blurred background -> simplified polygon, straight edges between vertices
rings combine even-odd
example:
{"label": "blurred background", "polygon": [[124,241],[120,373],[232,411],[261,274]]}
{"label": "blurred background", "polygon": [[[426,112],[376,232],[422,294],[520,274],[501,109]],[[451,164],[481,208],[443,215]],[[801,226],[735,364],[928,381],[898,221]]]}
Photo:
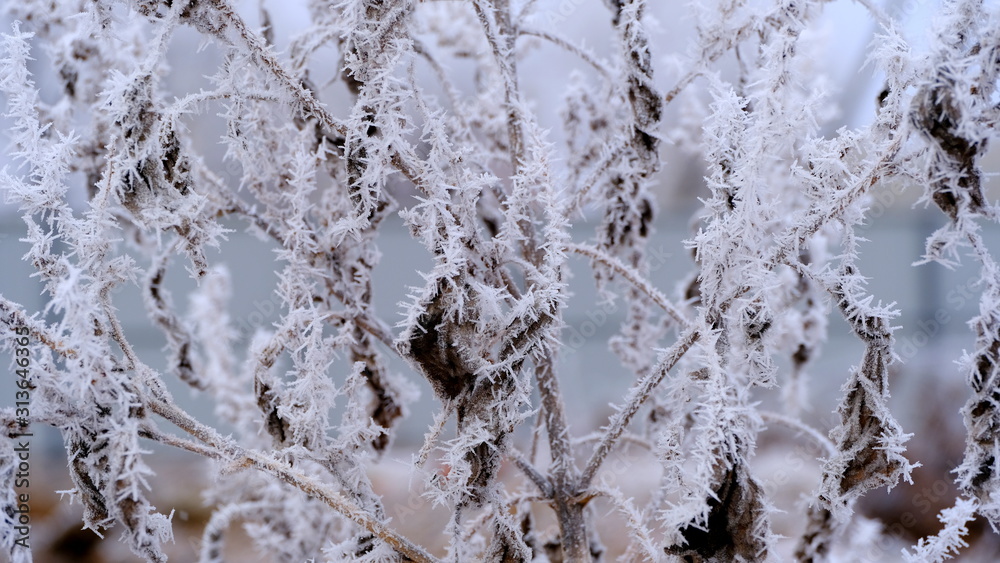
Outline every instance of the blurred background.
{"label": "blurred background", "polygon": [[[898,549],[938,530],[937,511],[952,504],[955,494],[949,471],[961,462],[965,431],[959,410],[969,395],[964,376],[954,363],[975,341],[965,322],[978,313],[978,265],[969,259],[952,271],[936,264],[912,266],[923,255],[925,238],[945,222],[944,214],[914,203],[920,194],[885,185],[874,195],[860,263],[876,301],[895,302],[901,313],[895,335],[900,362],[892,366],[892,408],[906,431],[915,433],[908,457],[923,464],[914,474],[915,484],[869,493],[859,510],[881,521],[888,534],[872,561],[897,560]],[[598,303],[587,262],[573,258],[572,299],[566,313],[568,346],[561,360],[562,386],[570,405],[571,429],[580,436],[602,425],[633,380],[606,347],[625,315],[621,301],[613,309]],[[824,127],[825,134],[870,123],[882,78],[864,64],[876,26],[860,3],[838,0],[824,4],[822,19],[802,41],[815,45],[816,65],[823,69],[839,115]],[[36,561],[137,561],[110,531],[107,542],[80,528],[80,508],[63,503],[54,491],[70,488],[64,450],[57,430],[36,427],[32,447],[34,477],[31,489]],[[692,219],[706,196],[702,164],[685,152],[672,128],[684,118],[685,104],[708,102],[682,99],[667,107],[663,168],[655,184],[660,209],[650,245],[652,282],[670,296],[694,265],[683,241],[692,236]],[[246,233],[244,224],[232,222],[228,240],[208,259],[227,266],[234,280],[230,314],[242,350],[258,328],[268,328],[280,317],[280,301],[273,292],[277,278],[273,244]],[[158,473],[152,498],[160,511],[175,510],[174,561],[193,560],[209,510],[200,496],[208,463],[190,454],[149,444],[149,463]],[[421,392],[387,459],[373,469],[374,479],[401,531],[432,543],[437,531],[412,515],[430,509],[406,487],[410,455],[421,443],[437,405],[427,385],[394,358],[393,369],[407,376]],[[779,427],[763,433],[755,464],[777,507],[797,515],[801,496],[819,483],[816,445]],[[564,87],[572,71],[586,72],[577,59],[552,45],[529,41],[520,69],[522,86],[534,112],[558,149],[562,140],[560,114]],[[810,409],[802,417],[825,433],[837,423],[832,414],[849,371],[861,360],[862,347],[835,310],[830,316],[829,340],[810,370]],[[401,320],[399,303],[432,265],[424,250],[394,217],[378,240],[383,257],[375,276],[376,309],[391,324]],[[23,257],[29,246],[19,240],[25,228],[15,207],[0,203],[0,292],[32,312],[44,310],[46,298]],[[685,60],[693,26],[678,2],[648,2],[659,88],[665,92],[674,85]],[[558,20],[560,33],[582,42],[602,57],[614,47],[606,10],[599,0],[540,0],[536,27]],[[179,29],[170,47],[171,67],[161,84],[178,97],[209,87],[207,79],[221,61],[219,50],[190,29]],[[164,337],[147,318],[138,287],[123,287],[114,297],[126,332],[139,355],[155,369],[164,370]],[[192,139],[210,167],[234,186],[239,183],[240,168],[222,159],[224,122],[214,108],[186,121]],[[640,500],[657,481],[656,462],[641,451],[625,450],[606,470],[605,478]],[[924,47],[938,1],[915,0],[883,3],[885,12],[905,23],[902,31],[917,52]],[[305,2],[262,2],[270,14],[279,53],[309,20]],[[45,50],[35,49],[32,72],[45,101],[53,101],[58,90]],[[170,380],[176,399],[200,420],[214,423],[211,401]],[[997,538],[977,521],[972,535],[979,543],[963,557],[969,560],[990,560],[999,553]],[[187,295],[195,286],[177,262],[166,280],[178,311],[188,310]],[[316,84],[323,84],[337,72],[338,54],[328,47],[310,70]],[[321,96],[335,116],[346,116],[350,104],[341,84],[323,88]],[[227,546],[231,560],[255,561],[235,524]],[[776,514],[775,531],[793,538],[800,532],[798,518]],[[984,223],[984,237],[996,256],[1000,249],[1000,227]],[[588,216],[573,226],[576,242],[591,239],[594,225]],[[249,22],[259,26],[259,2],[236,2]],[[468,94],[473,78],[458,61],[450,70]],[[85,208],[86,190],[80,177],[70,190],[78,209]],[[0,383],[0,406],[13,404],[14,383]],[[989,153],[983,167],[993,175],[1000,167],[996,151]],[[612,554],[622,548],[614,540],[624,534],[604,534]],[[775,477],[792,461],[801,461],[793,475]],[[717,64],[723,74],[736,62],[728,55]],[[990,199],[997,199],[996,180],[987,175]],[[777,393],[761,393],[765,405],[777,402]],[[611,529],[622,526],[615,516],[606,520]],[[408,194],[399,192],[401,206],[409,205]],[[5,152],[0,162],[16,171]],[[334,367],[347,373],[346,362]],[[428,79],[428,92],[438,87]]]}

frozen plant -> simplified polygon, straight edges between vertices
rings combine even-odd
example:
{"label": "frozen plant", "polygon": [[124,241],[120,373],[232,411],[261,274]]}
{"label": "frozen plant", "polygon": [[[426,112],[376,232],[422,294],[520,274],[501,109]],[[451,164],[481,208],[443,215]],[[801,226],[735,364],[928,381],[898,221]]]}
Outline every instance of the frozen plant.
{"label": "frozen plant", "polygon": [[[310,0],[308,23],[279,54],[265,5],[243,11],[229,1],[9,0],[0,67],[14,161],[0,179],[7,202],[21,209],[29,260],[48,297],[44,311],[30,311],[0,294],[4,349],[13,350],[17,327],[28,327],[32,352],[30,424],[55,426],[64,439],[73,500],[83,505],[83,525],[97,533],[117,531],[136,555],[163,562],[172,520],[146,498],[155,485],[143,443],[155,441],[203,455],[215,468],[200,560],[221,562],[229,523],[243,522],[258,552],[280,561],[590,561],[605,557],[593,499],[604,499],[621,512],[631,535],[625,561],[757,561],[777,558],[772,503],[751,464],[764,425],[786,425],[823,442],[822,481],[801,514],[808,524],[792,551],[798,561],[855,560],[866,547],[848,537],[855,526],[870,543],[879,541],[878,529],[854,511],[859,497],[910,478],[906,434],[887,407],[895,309],[869,295],[857,263],[858,236],[874,191],[887,184],[916,188],[943,212],[941,228],[928,239],[926,260],[952,264],[967,247],[981,263],[981,312],[971,323],[977,347],[963,360],[972,395],[964,412],[968,434],[965,457],[956,474],[962,497],[940,515],[943,531],[911,548],[915,560],[947,559],[965,547],[966,524],[978,515],[1000,525],[1000,269],[980,237],[978,223],[999,218],[984,189],[980,160],[997,129],[1000,5],[980,0],[946,0],[940,5],[927,57],[913,55],[899,24],[870,0],[859,0],[878,28],[867,63],[886,77],[876,113],[867,125],[824,132],[837,114],[810,35],[828,2],[804,0],[711,0],[687,5],[695,34],[673,77],[653,76],[658,53],[643,0],[460,0]],[[569,255],[586,257],[603,298],[625,300],[628,316],[610,345],[633,384],[601,429],[569,429],[562,385],[584,385],[588,374],[561,372]],[[440,409],[412,468],[427,497],[450,513],[443,553],[400,534],[368,472],[388,452],[420,378],[433,393]],[[667,136],[704,162],[706,191],[690,246],[697,267],[674,292],[651,284],[646,250],[657,208],[650,188],[672,163],[660,160]],[[238,222],[277,246],[279,320],[254,334],[244,359],[238,350],[227,310],[232,278],[206,248],[227,246],[223,221]],[[845,382],[835,427],[811,429],[800,418],[808,368],[823,347],[828,316],[841,314],[865,348]],[[381,224],[397,212],[434,262],[401,311],[376,311],[372,300]],[[564,88],[564,141],[553,143],[519,78],[519,67],[540,42],[578,58],[582,70]],[[199,34],[219,63],[204,88],[175,97],[165,86],[168,47],[180,30]],[[626,442],[649,448],[660,465],[659,488],[642,504],[598,478],[603,465]],[[161,373],[136,353],[117,316],[116,287],[138,285],[150,319],[166,336],[168,368]],[[24,428],[12,409],[0,410],[1,539],[14,562],[32,559],[14,540],[14,437]],[[226,437],[180,408],[164,383],[173,378],[214,399],[216,417],[236,430]],[[602,56],[562,33],[561,23],[577,9],[599,13],[610,31]],[[192,117],[222,113],[227,176],[187,129]],[[179,261],[197,283],[189,315],[176,309],[163,281]],[[28,68],[42,54],[57,78],[54,91],[40,91]],[[786,412],[762,412],[754,396],[767,388],[783,391]],[[590,240],[572,240],[570,224],[588,212],[601,218]],[[322,100],[338,87],[351,100],[341,118]],[[413,368],[407,375],[388,369],[393,354]],[[539,526],[539,509],[554,514],[554,529]],[[515,429],[533,426],[529,443],[517,443]],[[316,70],[333,68],[332,83],[316,81]],[[504,464],[520,470],[515,479],[500,479]],[[443,95],[427,92],[429,75]]]}

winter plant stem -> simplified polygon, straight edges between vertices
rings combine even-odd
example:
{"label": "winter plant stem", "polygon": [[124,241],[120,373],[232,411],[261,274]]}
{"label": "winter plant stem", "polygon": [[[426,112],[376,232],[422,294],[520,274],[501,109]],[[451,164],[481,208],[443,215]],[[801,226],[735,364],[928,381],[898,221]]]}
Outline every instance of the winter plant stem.
{"label": "winter plant stem", "polygon": [[663,353],[658,363],[638,384],[631,388],[626,398],[625,403],[612,418],[609,425],[603,430],[604,434],[588,461],[576,487],[577,493],[581,494],[589,488],[599,469],[642,405],[667,374],[683,356],[700,339],[700,331],[692,327],[684,331],[672,347]]}
{"label": "winter plant stem", "polygon": [[276,460],[259,452],[244,448],[224,438],[211,428],[202,424],[176,406],[163,400],[149,397],[147,403],[153,411],[195,437],[214,450],[234,468],[250,467],[274,476],[312,497],[317,498],[390,545],[399,553],[414,561],[426,563],[439,561],[423,549],[377,520],[368,513],[328,486],[297,472],[284,462]]}
{"label": "winter plant stem", "polygon": [[[843,80],[816,32],[828,2],[711,0],[689,3],[684,19],[670,3],[635,0],[309,1],[294,34],[272,23],[269,0],[248,11],[230,0],[185,2],[0,0],[11,31],[0,35],[0,86],[12,165],[0,170],[2,198],[24,220],[23,236],[2,243],[20,251],[47,301],[31,312],[11,298],[24,287],[2,286],[0,350],[12,353],[15,406],[0,409],[0,545],[14,563],[31,563],[21,478],[24,425],[45,424],[59,429],[84,528],[100,533],[114,527],[138,558],[161,563],[179,549],[170,516],[149,501],[163,483],[148,463],[147,439],[200,456],[210,469],[201,560],[219,563],[230,528],[243,525],[259,557],[281,561],[491,561],[691,560],[713,563],[772,559],[789,547],[801,562],[862,559],[887,539],[857,504],[866,493],[910,479],[915,455],[889,401],[890,385],[909,385],[894,349],[896,305],[879,302],[862,272],[860,226],[876,222],[906,187],[944,212],[943,225],[927,239],[924,261],[955,266],[970,247],[980,266],[979,312],[970,322],[976,347],[960,361],[971,394],[964,408],[965,455],[953,478],[959,500],[940,511],[941,532],[915,541],[912,561],[944,561],[969,546],[971,521],[981,516],[999,528],[1000,271],[981,223],[1000,220],[986,188],[986,147],[997,138],[1000,7],[981,0],[944,0],[926,49],[912,49],[906,17],[859,0],[878,29],[863,54],[879,84]],[[769,519],[778,500],[756,473],[802,437],[821,446],[809,463],[823,475],[802,513],[807,527],[786,540],[784,522]],[[598,370],[629,380],[631,386],[597,432],[559,386],[568,381],[599,393]],[[675,195],[696,206],[684,255],[651,258],[663,198]],[[576,310],[573,254],[587,261],[602,305],[624,300],[627,314],[603,352],[593,341],[607,330],[610,311]],[[803,423],[811,375],[844,379],[835,422],[824,428]],[[830,369],[822,357],[830,315],[840,314],[864,349],[858,367]],[[635,478],[651,480],[642,505],[608,478],[608,460],[626,444],[639,445]],[[269,299],[248,316],[250,262],[273,266]],[[605,507],[622,519],[629,536],[621,554],[602,545]],[[214,403],[212,414],[194,418],[173,399],[178,386]],[[400,421],[419,419],[428,403],[436,409],[423,445],[410,443]],[[410,479],[384,476],[400,452],[413,452]],[[691,269],[674,288],[659,286],[659,267]],[[412,239],[403,261],[394,249],[396,224]],[[130,315],[133,284],[142,296],[147,320]],[[234,234],[241,227],[259,240],[252,252]],[[879,93],[867,118],[860,109],[870,87]],[[669,34],[650,33],[654,17],[671,27]],[[798,432],[760,437],[770,424]],[[204,48],[187,56],[191,34],[201,37]],[[673,59],[659,47],[687,41]],[[160,359],[146,358],[152,344],[166,344]],[[828,84],[858,83],[837,96]]]}

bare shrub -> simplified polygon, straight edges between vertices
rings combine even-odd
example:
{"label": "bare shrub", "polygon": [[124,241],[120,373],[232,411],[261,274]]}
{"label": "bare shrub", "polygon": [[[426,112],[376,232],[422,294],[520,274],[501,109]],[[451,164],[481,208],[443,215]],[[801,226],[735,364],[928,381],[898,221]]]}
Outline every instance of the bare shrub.
{"label": "bare shrub", "polygon": [[[368,0],[310,1],[311,21],[279,56],[263,6],[259,31],[228,0],[21,2],[5,3],[16,23],[3,37],[2,80],[17,167],[1,176],[7,201],[21,208],[30,261],[48,296],[45,311],[30,311],[0,295],[4,348],[30,347],[30,416],[0,410],[3,544],[17,563],[32,559],[17,541],[16,438],[30,422],[60,429],[85,528],[120,531],[133,552],[149,561],[164,561],[171,518],[150,505],[146,439],[176,446],[213,460],[214,484],[205,494],[215,508],[202,539],[201,561],[220,561],[229,522],[244,521],[259,552],[281,560],[435,561],[439,558],[395,529],[367,470],[391,449],[417,378],[425,379],[441,407],[413,466],[430,500],[450,511],[446,560],[589,561],[604,554],[592,500],[606,498],[628,521],[630,560],[752,561],[776,558],[771,501],[750,463],[765,424],[784,425],[819,439],[823,481],[802,513],[808,525],[793,552],[803,562],[864,549],[848,532],[867,523],[853,510],[859,497],[910,478],[906,434],[887,407],[895,306],[873,302],[858,266],[856,227],[866,220],[874,189],[886,184],[915,186],[942,211],[942,227],[927,240],[926,260],[952,263],[966,247],[981,264],[981,314],[971,321],[977,348],[963,360],[972,395],[964,412],[969,437],[957,477],[961,497],[941,514],[944,530],[911,548],[916,560],[941,560],[960,551],[967,523],[978,515],[1000,524],[998,432],[1000,425],[1000,270],[982,242],[977,222],[998,217],[983,188],[980,161],[997,125],[1000,16],[996,5],[970,0],[943,2],[926,59],[912,54],[894,19],[862,1],[879,29],[868,60],[886,79],[870,124],[823,133],[836,114],[819,66],[802,40],[827,3],[796,0],[694,2],[694,39],[676,78],[653,77],[655,46],[645,24],[643,0],[553,2]],[[569,255],[587,258],[603,298],[626,300],[628,317],[609,345],[635,381],[605,425],[592,435],[571,435],[561,385],[588,375],[560,373]],[[661,146],[668,135],[705,163],[707,190],[690,245],[697,267],[671,298],[649,281],[647,248],[657,208],[650,188],[664,167]],[[227,246],[223,221],[236,220],[278,246],[280,319],[254,334],[242,367],[227,310],[232,278],[206,249]],[[830,314],[844,317],[865,349],[844,386],[837,425],[813,429],[799,419],[806,370],[823,348]],[[381,224],[397,212],[434,262],[392,326],[398,312],[375,311],[372,292]],[[565,89],[563,144],[553,146],[518,79],[528,40],[551,44],[577,57],[585,70]],[[181,28],[197,31],[221,61],[204,89],[168,100],[166,51]],[[161,373],[136,354],[118,319],[114,291],[127,283],[141,287],[150,319],[166,336],[168,368]],[[660,484],[644,506],[597,478],[603,465],[626,442],[643,445],[660,464]],[[602,10],[611,31],[604,57],[561,35],[560,22],[577,9]],[[222,111],[228,175],[200,153],[187,125],[192,116]],[[172,377],[213,398],[217,417],[236,430],[227,437],[179,407],[164,383]],[[178,256],[197,283],[190,315],[176,309],[162,281]],[[345,118],[334,117],[309,69],[336,66],[334,80],[352,99]],[[33,52],[43,52],[59,83],[43,96],[27,69]],[[570,221],[595,210],[601,219],[590,241],[571,240]],[[762,389],[785,390],[785,413],[763,412],[753,398]],[[550,507],[558,529],[539,529],[531,508]],[[403,376],[388,369],[388,356],[397,354],[413,369]],[[515,429],[534,424],[531,444],[516,444]],[[519,468],[520,480],[499,479],[504,463]],[[442,100],[426,93],[426,76],[439,84]],[[76,190],[87,193],[83,211],[69,204]],[[442,461],[447,473],[428,469],[430,459]],[[449,67],[476,69],[472,80]],[[330,368],[345,357],[351,369]]]}

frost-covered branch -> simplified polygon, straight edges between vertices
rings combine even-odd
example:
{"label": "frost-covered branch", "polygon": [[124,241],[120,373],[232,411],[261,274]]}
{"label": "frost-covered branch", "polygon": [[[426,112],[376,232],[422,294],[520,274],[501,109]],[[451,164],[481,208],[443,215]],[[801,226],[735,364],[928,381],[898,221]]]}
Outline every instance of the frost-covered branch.
{"label": "frost-covered branch", "polygon": [[[609,557],[600,503],[609,503],[628,529],[623,559],[723,561],[766,559],[793,549],[799,561],[860,558],[867,536],[849,537],[852,524],[868,521],[859,499],[911,477],[910,441],[889,401],[894,365],[896,304],[881,304],[866,286],[858,228],[876,220],[871,197],[888,186],[915,188],[942,212],[942,226],[927,239],[924,261],[955,265],[967,247],[980,266],[980,312],[971,322],[975,346],[962,362],[972,395],[963,411],[968,435],[956,482],[962,496],[941,514],[942,532],[919,542],[908,557],[941,560],[965,550],[975,516],[999,525],[1000,270],[981,230],[1000,217],[987,189],[986,146],[996,136],[1000,11],[982,0],[944,1],[925,58],[912,49],[903,25],[866,0],[861,10],[878,26],[867,61],[885,81],[873,114],[843,127],[829,69],[822,61],[825,1],[711,0],[682,8],[643,0],[519,1],[313,0],[291,39],[263,1],[250,10],[228,0],[194,2],[25,0],[3,4],[13,23],[1,41],[0,82],[9,128],[9,165],[0,174],[5,200],[25,222],[18,243],[46,301],[37,311],[0,294],[0,348],[11,353],[30,416],[0,408],[0,543],[17,563],[32,560],[16,539],[15,439],[28,423],[58,428],[84,527],[98,534],[117,527],[131,550],[146,561],[165,561],[174,529],[170,515],[149,502],[158,456],[143,447],[151,441],[203,458],[208,475],[201,561],[222,561],[231,525],[243,525],[260,556],[285,561],[590,561]],[[568,399],[570,387],[598,394],[589,341],[584,362],[567,361],[575,313],[572,254],[585,258],[602,307],[624,302],[624,316],[607,341],[613,366],[600,365],[628,389],[599,429]],[[822,475],[801,514],[805,533],[785,540],[773,529],[774,493],[758,465],[758,449],[796,448],[786,433],[760,440],[768,425],[782,425],[820,448],[806,455]],[[831,315],[841,316],[863,349],[858,367],[821,375],[845,379],[834,424],[808,423],[810,371],[818,370]],[[244,274],[230,254],[234,229],[245,229],[273,250],[272,316],[245,334],[235,329]],[[691,259],[650,253],[666,183],[689,161],[698,168],[698,207],[686,245]],[[387,305],[380,288],[404,278],[381,255],[395,221],[401,220],[428,265],[401,303]],[[142,333],[120,309],[133,306],[126,289],[136,288],[165,351],[148,359]],[[433,422],[421,447],[401,436],[421,391],[432,395]],[[175,387],[203,396],[213,413],[198,421],[174,401]],[[651,481],[649,499],[633,498],[610,480],[623,471]],[[401,453],[414,459],[405,478],[379,476]],[[675,290],[660,285],[659,268],[690,268]],[[535,58],[552,53],[569,66],[534,76]],[[407,492],[406,514],[390,524],[392,487]],[[656,32],[656,14],[685,22],[677,36]],[[193,34],[205,43],[189,62],[173,58]],[[666,36],[689,44],[663,66]],[[581,38],[575,17],[600,32]],[[413,520],[427,527],[427,537],[409,536]]]}

